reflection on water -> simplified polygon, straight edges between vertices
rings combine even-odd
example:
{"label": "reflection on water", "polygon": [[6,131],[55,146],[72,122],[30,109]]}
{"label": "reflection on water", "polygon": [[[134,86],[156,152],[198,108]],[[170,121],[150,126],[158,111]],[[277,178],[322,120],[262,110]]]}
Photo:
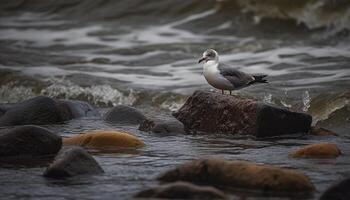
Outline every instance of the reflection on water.
{"label": "reflection on water", "polygon": [[[136,130],[136,127],[120,126],[114,126],[95,119],[72,120],[65,125],[46,126],[52,130],[66,136],[96,129],[116,129],[129,131],[144,141],[146,146],[136,151],[118,152],[96,152],[92,149],[91,152],[104,169],[106,173],[102,175],[76,177],[59,180],[46,179],[40,176],[44,172],[44,167],[12,169],[7,167],[0,171],[1,180],[7,185],[7,189],[1,192],[12,200],[19,197],[49,199],[64,198],[103,199],[110,198],[116,195],[121,198],[129,198],[138,191],[157,184],[156,177],[164,171],[184,162],[197,158],[211,157],[235,160],[247,160],[262,164],[268,164],[300,170],[308,175],[316,186],[317,190],[314,196],[309,199],[317,198],[321,192],[333,182],[350,175],[348,170],[350,150],[346,147],[350,144],[350,139],[343,136],[337,137],[322,137],[308,136],[297,139],[256,140],[243,136],[202,135],[182,135],[164,136],[154,135]],[[294,159],[288,158],[288,153],[301,145],[311,144],[321,142],[329,142],[336,143],[342,151],[343,155],[336,159]],[[253,199],[269,199],[250,191],[233,190],[232,195],[238,195],[249,196]]]}
{"label": "reflection on water", "polygon": [[[205,49],[214,48],[219,52],[221,61],[249,73],[268,73],[269,84],[257,85],[235,92],[236,95],[252,96],[264,102],[293,110],[307,112],[313,115],[314,123],[338,132],[340,137],[316,137],[286,138],[262,141],[236,136],[180,135],[162,137],[138,131],[135,127],[119,127],[104,123],[98,119],[88,119],[74,120],[63,125],[47,126],[64,137],[90,130],[103,129],[121,129],[129,131],[145,141],[147,146],[135,152],[92,152],[106,171],[105,175],[72,178],[65,180],[53,180],[41,178],[43,167],[14,169],[6,168],[0,170],[1,181],[7,188],[1,190],[1,194],[8,199],[63,199],[72,198],[89,199],[128,198],[141,189],[157,184],[154,178],[168,168],[194,158],[210,156],[251,161],[298,169],[310,176],[318,191],[310,199],[315,199],[333,182],[349,175],[348,137],[350,106],[350,54],[349,39],[350,5],[347,1],[309,0],[300,2],[267,0],[262,3],[248,0],[208,1],[193,0],[180,3],[171,0],[151,1],[136,0],[132,1],[93,0],[55,1],[27,1],[13,0],[0,4],[0,103],[17,102],[39,95],[61,98],[85,100],[98,107],[110,107],[120,104],[137,106],[147,113],[170,112],[178,109],[192,92],[199,89],[210,90],[202,75],[202,69],[197,60]],[[336,159],[288,159],[287,154],[297,146],[319,142],[335,142],[344,154]],[[252,199],[264,199],[263,195],[259,194]],[[243,196],[252,194],[243,192]]]}

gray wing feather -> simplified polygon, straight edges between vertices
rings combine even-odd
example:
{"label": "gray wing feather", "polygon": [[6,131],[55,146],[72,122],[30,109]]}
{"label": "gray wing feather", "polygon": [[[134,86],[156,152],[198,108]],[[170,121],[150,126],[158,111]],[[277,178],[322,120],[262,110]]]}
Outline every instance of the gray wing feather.
{"label": "gray wing feather", "polygon": [[221,62],[218,67],[219,70],[221,75],[227,79],[235,88],[238,88],[243,87],[248,85],[255,80],[253,76],[240,71],[233,68],[225,64],[221,64]]}

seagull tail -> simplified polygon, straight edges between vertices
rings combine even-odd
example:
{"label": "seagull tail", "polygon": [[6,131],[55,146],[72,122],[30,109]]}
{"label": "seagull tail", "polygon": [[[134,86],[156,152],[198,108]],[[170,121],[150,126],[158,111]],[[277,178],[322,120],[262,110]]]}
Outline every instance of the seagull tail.
{"label": "seagull tail", "polygon": [[251,75],[253,76],[255,80],[254,79],[251,83],[250,81],[250,84],[259,83],[267,83],[269,82],[265,79],[264,78],[268,76],[265,74],[253,74],[255,75]]}

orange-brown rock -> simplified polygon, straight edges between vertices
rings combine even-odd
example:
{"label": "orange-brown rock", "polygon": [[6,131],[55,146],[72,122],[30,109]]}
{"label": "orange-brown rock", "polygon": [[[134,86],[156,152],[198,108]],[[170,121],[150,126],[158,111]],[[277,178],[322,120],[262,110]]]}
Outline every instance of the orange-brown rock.
{"label": "orange-brown rock", "polygon": [[321,143],[317,144],[313,144],[304,146],[294,151],[289,154],[290,157],[299,158],[325,158],[336,157],[340,155],[342,153],[341,152],[335,144],[325,143]]}
{"label": "orange-brown rock", "polygon": [[74,145],[81,146],[89,148],[133,148],[140,147],[144,146],[144,143],[136,137],[128,133],[119,131],[92,131],[94,132],[89,132],[70,137],[71,138],[64,138],[63,140],[63,144],[66,145]]}
{"label": "orange-brown rock", "polygon": [[185,181],[208,185],[230,187],[235,187],[247,189],[252,189],[264,191],[283,192],[309,192],[314,190],[314,187],[307,176],[294,170],[284,169],[283,168],[266,165],[260,165],[244,161],[231,161],[216,159],[201,159],[186,163],[166,172],[157,179],[164,182]]}
{"label": "orange-brown rock", "polygon": [[310,135],[321,136],[337,136],[337,133],[331,131],[327,129],[315,126],[312,126],[310,130]]}

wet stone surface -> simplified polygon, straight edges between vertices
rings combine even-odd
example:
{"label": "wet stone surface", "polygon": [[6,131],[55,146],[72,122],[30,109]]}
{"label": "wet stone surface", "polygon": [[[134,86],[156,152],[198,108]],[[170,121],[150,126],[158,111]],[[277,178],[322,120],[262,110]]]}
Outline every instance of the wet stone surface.
{"label": "wet stone surface", "polygon": [[277,136],[285,134],[302,133],[308,133],[312,121],[312,117],[309,114],[292,112],[290,111],[265,104],[252,99],[220,94],[216,93],[201,91],[197,91],[188,98],[186,102],[174,115],[178,120],[182,122],[187,130],[196,132],[236,134],[243,134],[252,135],[258,137],[268,137]]}

